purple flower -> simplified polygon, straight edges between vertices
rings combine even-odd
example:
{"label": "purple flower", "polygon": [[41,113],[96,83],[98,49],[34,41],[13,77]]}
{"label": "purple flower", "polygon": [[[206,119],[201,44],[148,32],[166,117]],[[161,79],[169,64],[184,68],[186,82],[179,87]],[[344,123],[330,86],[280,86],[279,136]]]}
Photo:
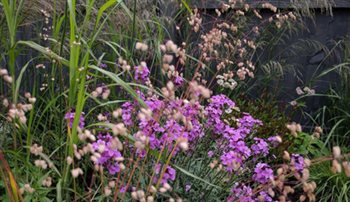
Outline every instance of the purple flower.
{"label": "purple flower", "polygon": [[222,164],[226,166],[226,170],[230,172],[235,171],[240,168],[243,160],[242,159],[240,154],[236,152],[232,151],[228,151],[230,152],[225,153],[220,157]]}
{"label": "purple flower", "polygon": [[272,202],[273,200],[266,192],[262,191],[260,192],[259,193],[259,194],[256,199],[257,202],[263,201],[266,202]]}
{"label": "purple flower", "polygon": [[226,124],[225,129],[223,132],[223,136],[227,139],[231,141],[237,142],[238,141],[245,138],[249,131],[246,129],[242,127],[236,128],[231,127],[227,125]]}
{"label": "purple flower", "polygon": [[130,102],[125,102],[122,106],[122,117],[123,123],[127,126],[131,126],[133,123],[132,118],[133,114],[132,113],[134,109],[134,107],[132,103]]}
{"label": "purple flower", "polygon": [[[176,170],[171,167],[172,166],[167,166],[167,169],[166,169],[162,179],[161,182],[163,184],[168,183],[169,179],[171,181],[174,181],[176,177]],[[160,174],[161,171],[162,173],[161,167],[162,169],[162,165],[161,164],[157,164],[155,167],[155,172],[156,174]],[[153,181],[156,183],[158,180],[156,176]]]}
{"label": "purple flower", "polygon": [[305,165],[304,158],[299,154],[292,154],[291,157],[291,165],[295,166],[294,167],[298,172],[302,172],[304,169]]}
{"label": "purple flower", "polygon": [[271,136],[273,137],[269,137],[267,140],[271,143],[272,147],[276,147],[280,144],[282,139],[278,136]]}
{"label": "purple flower", "polygon": [[242,156],[243,156],[245,160],[246,159],[251,156],[251,151],[244,141],[240,140],[242,141],[236,141],[238,142],[232,141],[230,141],[230,148],[231,148]]}
{"label": "purple flower", "polygon": [[98,140],[92,144],[92,149],[100,154],[100,156],[95,163],[104,167],[108,169],[109,173],[112,175],[120,171],[119,161],[118,163],[117,159],[122,157],[121,153],[115,147],[113,142],[113,138],[110,134],[106,133],[108,134],[99,134],[98,136]]}
{"label": "purple flower", "polygon": [[158,133],[162,133],[164,132],[164,128],[160,126],[160,125],[158,122],[153,119],[149,120],[140,120],[139,127],[145,136],[149,137],[150,148],[153,149],[160,148],[161,144],[160,140],[157,138],[156,134]]}
{"label": "purple flower", "polygon": [[208,155],[209,159],[210,158],[214,155],[214,152],[210,150],[207,155]]}
{"label": "purple flower", "polygon": [[182,85],[184,81],[183,77],[179,76],[175,76],[173,80],[174,84],[177,86],[181,86]]}
{"label": "purple flower", "polygon": [[253,180],[259,183],[264,184],[268,183],[272,178],[273,180],[273,171],[269,166],[268,164],[264,163],[258,163],[255,168],[254,171]]}
{"label": "purple flower", "polygon": [[185,132],[185,128],[178,123],[178,122],[173,119],[168,119],[170,120],[167,120],[164,126],[165,133],[162,135],[161,140],[164,144],[164,142],[170,143],[176,140],[181,137],[183,137],[188,138],[184,136]]}
{"label": "purple flower", "polygon": [[256,143],[252,145],[251,148],[254,154],[256,155],[263,154],[261,155],[265,156],[269,154],[269,147],[267,143],[263,139],[259,138],[254,138],[255,142]]}
{"label": "purple flower", "polygon": [[[71,110],[71,111],[65,114],[65,119],[69,121],[69,127],[72,128],[73,126],[73,125],[75,114],[74,110]],[[85,124],[84,112],[82,112],[80,116],[79,123],[80,124],[78,124],[80,128],[84,128]]]}
{"label": "purple flower", "polygon": [[252,195],[253,195],[252,188],[248,186],[243,185],[239,185],[237,182],[231,190],[232,194],[227,200],[229,202],[241,201],[244,202],[253,202]]}
{"label": "purple flower", "polygon": [[121,193],[125,193],[127,190],[127,186],[121,186],[120,191]]}
{"label": "purple flower", "polygon": [[169,166],[168,166],[164,175],[163,178],[170,179],[172,181],[174,181],[176,176],[176,170]]}
{"label": "purple flower", "polygon": [[148,67],[144,64],[143,64],[139,66],[137,66],[134,68],[135,72],[134,75],[134,79],[138,81],[143,82],[143,83],[147,81],[149,76],[150,71],[149,71]]}
{"label": "purple flower", "polygon": [[201,124],[196,118],[193,118],[191,122],[192,126],[192,128],[189,132],[188,134],[188,138],[189,142],[195,141],[196,140],[204,136],[203,126]]}
{"label": "purple flower", "polygon": [[100,68],[105,69],[107,68],[107,64],[103,63],[102,62],[99,66]]}
{"label": "purple flower", "polygon": [[233,108],[235,105],[235,103],[224,95],[220,95],[212,96],[210,99],[210,103],[205,109],[205,114],[207,117],[207,122],[208,126],[214,127],[214,129],[217,134],[221,134],[224,132],[226,124],[221,120],[221,116],[223,115],[225,108]]}
{"label": "purple flower", "polygon": [[145,102],[150,109],[151,109],[153,114],[155,114],[160,115],[160,114],[164,108],[165,106],[164,107],[164,102],[161,100],[153,98],[150,99],[145,101]]}
{"label": "purple flower", "polygon": [[238,120],[239,124],[242,127],[246,129],[247,129],[247,134],[252,132],[252,129],[256,126],[263,125],[261,121],[257,119],[254,119],[251,115],[247,113],[243,113],[244,116]]}
{"label": "purple flower", "polygon": [[186,193],[187,191],[188,193],[191,188],[191,185],[190,184],[186,184],[185,189]]}
{"label": "purple flower", "polygon": [[[136,90],[136,92],[140,99],[144,101],[146,100],[146,97],[144,93],[140,90]],[[135,103],[138,103],[136,100]]]}

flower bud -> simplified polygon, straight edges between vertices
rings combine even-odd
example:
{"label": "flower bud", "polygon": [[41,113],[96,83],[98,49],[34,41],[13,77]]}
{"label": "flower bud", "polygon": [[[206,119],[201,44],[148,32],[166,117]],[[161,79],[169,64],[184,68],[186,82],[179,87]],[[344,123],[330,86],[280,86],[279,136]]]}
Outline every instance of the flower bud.
{"label": "flower bud", "polygon": [[8,75],[8,73],[7,69],[0,69],[0,76]]}
{"label": "flower bud", "polygon": [[183,141],[179,143],[179,146],[183,151],[187,151],[189,147],[188,144],[188,142],[187,141]]}
{"label": "flower bud", "polygon": [[162,193],[166,193],[167,191],[167,189],[163,187],[162,187],[158,190]]}
{"label": "flower bud", "polygon": [[154,202],[154,197],[152,196],[148,196],[147,198],[147,202]]}
{"label": "flower bud", "polygon": [[153,186],[151,186],[149,191],[152,193],[156,193],[157,191],[155,187]]}
{"label": "flower bud", "polygon": [[342,168],[339,162],[338,161],[334,159],[332,162],[332,168],[331,169],[333,173],[341,173]]}
{"label": "flower bud", "polygon": [[72,168],[71,173],[73,177],[74,178],[78,177],[78,176],[83,174],[83,170],[82,172],[81,168],[75,168],[77,169],[73,169]]}
{"label": "flower bud", "polygon": [[349,177],[350,177],[350,163],[347,161],[345,161],[343,162],[342,163],[346,176]]}
{"label": "flower bud", "polygon": [[334,146],[333,149],[333,154],[334,158],[338,159],[338,157],[339,159],[341,155],[341,151],[339,146]]}
{"label": "flower bud", "polygon": [[10,85],[13,81],[12,77],[7,75],[4,75],[3,79],[8,83],[10,83]]}
{"label": "flower bud", "polygon": [[107,185],[104,189],[104,192],[106,196],[107,196],[111,195],[112,191]]}
{"label": "flower bud", "polygon": [[36,102],[36,98],[34,97],[32,97],[28,99],[29,103],[34,104]]}
{"label": "flower bud", "polygon": [[285,160],[289,161],[290,159],[290,154],[286,151],[284,151],[283,158]]}

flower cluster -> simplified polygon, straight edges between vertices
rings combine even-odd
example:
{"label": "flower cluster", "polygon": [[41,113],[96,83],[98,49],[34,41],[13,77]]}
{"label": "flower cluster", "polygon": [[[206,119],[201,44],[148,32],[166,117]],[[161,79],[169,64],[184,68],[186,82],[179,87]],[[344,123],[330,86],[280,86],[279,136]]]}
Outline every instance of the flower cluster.
{"label": "flower cluster", "polygon": [[[171,166],[169,159],[179,157],[182,149],[188,157],[194,153],[198,143],[206,138],[213,138],[213,148],[208,153],[208,157],[213,159],[213,163],[209,164],[211,168],[218,166],[218,172],[226,172],[227,176],[233,178],[237,175],[243,174],[249,178],[248,183],[239,183],[234,185],[227,201],[236,201],[240,199],[244,201],[272,201],[274,194],[270,184],[281,184],[279,192],[291,193],[291,189],[283,187],[285,176],[289,175],[295,171],[299,174],[298,179],[306,178],[304,160],[302,156],[294,153],[289,159],[290,165],[283,167],[283,171],[275,172],[269,164],[263,161],[272,154],[271,149],[283,141],[279,135],[265,139],[257,135],[257,128],[263,125],[262,121],[255,118],[248,113],[240,111],[235,102],[223,94],[213,95],[211,91],[195,79],[186,84],[184,79],[172,64],[173,54],[179,56],[180,48],[168,41],[161,49],[165,54],[163,58],[163,69],[169,80],[159,92],[151,85],[150,72],[145,62],[134,68],[133,77],[136,81],[149,88],[135,90],[140,99],[125,102],[111,114],[107,112],[99,114],[98,119],[113,127],[109,128],[98,127],[99,132],[96,138],[87,137],[82,139],[91,141],[91,159],[94,163],[96,169],[106,169],[110,175],[124,176],[121,170],[125,169],[124,158],[130,161],[131,167],[138,166],[132,164],[147,160],[149,154],[156,153],[167,157],[167,162],[151,160],[152,173],[150,177],[149,191],[159,188],[159,192],[164,193],[171,190],[170,184],[176,179],[176,170]],[[70,111],[65,117],[71,125],[74,119],[75,113]],[[122,189],[132,189],[132,184],[119,184]],[[187,87],[187,91],[179,97],[177,90]],[[144,199],[144,196],[137,196],[136,188],[133,192],[135,199]],[[80,120],[80,127],[84,128],[84,116]],[[256,187],[262,187],[257,192]],[[119,124],[112,124],[117,120]],[[100,90],[95,91],[100,95]],[[113,134],[108,129],[112,129]]]}
{"label": "flower cluster", "polygon": [[[66,113],[64,118],[68,121],[70,129],[71,128],[72,128],[75,116],[75,114],[74,110],[70,110],[72,111]],[[85,125],[85,121],[84,114],[83,112],[80,116],[79,122],[78,126],[80,127],[78,128],[84,128]]]}
{"label": "flower cluster", "polygon": [[266,184],[267,183],[271,180],[272,180],[274,175],[273,176],[273,171],[270,167],[270,166],[265,163],[258,163],[255,168],[254,171],[253,179],[257,182],[262,184]]}
{"label": "flower cluster", "polygon": [[[166,168],[162,178],[161,181],[162,184],[168,183],[170,181],[174,181],[176,176],[176,170],[170,166],[166,166],[168,167]],[[162,165],[161,164],[157,164],[155,167],[155,174],[160,174],[161,172]],[[156,184],[158,180],[155,176],[154,181]]]}
{"label": "flower cluster", "polygon": [[236,183],[231,190],[232,195],[229,197],[227,201],[229,202],[233,202],[238,200],[236,199],[244,199],[241,201],[245,202],[252,201],[251,197],[253,194],[252,188],[248,186],[243,185]]}
{"label": "flower cluster", "polygon": [[207,125],[213,128],[213,132],[218,135],[222,135],[217,140],[218,144],[222,150],[222,154],[220,158],[223,165],[225,165],[227,170],[231,172],[239,170],[243,165],[245,160],[249,158],[253,155],[255,155],[255,159],[258,155],[265,156],[269,153],[269,146],[266,141],[260,138],[254,138],[255,143],[250,146],[247,143],[247,135],[252,133],[256,126],[262,125],[262,121],[255,119],[247,113],[242,113],[243,116],[232,121],[236,123],[233,127],[227,120],[223,119],[224,116],[233,112],[233,110],[237,110],[235,107],[235,103],[224,95],[217,95],[211,97],[209,105],[205,109],[205,113],[207,117]]}
{"label": "flower cluster", "polygon": [[252,145],[251,148],[252,149],[254,154],[256,155],[263,154],[261,155],[265,156],[269,154],[269,146],[267,142],[261,138],[254,138],[255,142],[256,143]]}
{"label": "flower cluster", "polygon": [[175,143],[179,138],[184,138],[191,142],[204,135],[199,119],[199,114],[201,114],[201,109],[199,103],[193,103],[185,102],[182,100],[160,100],[157,98],[153,97],[145,101],[145,102],[149,108],[152,112],[152,117],[141,117],[138,121],[139,130],[150,140],[150,147],[153,149],[161,149],[164,145],[168,146],[168,148],[172,148],[171,144]]}
{"label": "flower cluster", "polygon": [[133,124],[132,117],[133,119],[132,114],[133,108],[134,108],[132,103],[130,102],[125,102],[122,106],[122,116],[123,122],[126,126],[130,126]]}
{"label": "flower cluster", "polygon": [[[304,192],[311,201],[315,198],[313,192],[315,187],[313,182],[308,182],[309,172],[306,165],[309,165],[301,155],[297,154],[288,155],[288,158],[284,158],[290,164],[284,164],[275,172],[267,162],[261,162],[267,156],[272,155],[271,150],[283,141],[279,135],[265,139],[256,136],[256,128],[262,125],[261,121],[254,118],[247,113],[239,111],[234,102],[224,95],[215,95],[210,98],[210,101],[204,112],[207,122],[206,126],[213,129],[211,130],[216,136],[216,148],[215,152],[211,150],[208,154],[209,158],[215,158],[218,153],[220,156],[220,163],[218,166],[219,171],[223,165],[229,173],[243,174],[250,176],[251,180],[247,182],[233,185],[228,201],[272,201],[276,198],[283,201],[289,198],[288,194],[294,193],[294,188],[286,185],[289,176],[293,176],[300,182],[307,184]],[[209,165],[212,169],[219,163],[216,159]],[[277,193],[281,193],[282,191],[283,195],[276,197]],[[254,166],[253,172],[248,171]]]}
{"label": "flower cluster", "polygon": [[304,170],[305,165],[304,158],[299,154],[292,154],[291,157],[291,163],[294,167],[296,171],[301,172]]}
{"label": "flower cluster", "polygon": [[135,69],[134,79],[137,81],[139,81],[143,83],[146,82],[149,76],[150,72],[145,62],[140,62],[142,63],[138,66],[135,66],[134,71]]}
{"label": "flower cluster", "polygon": [[92,160],[98,165],[100,165],[108,169],[109,173],[113,175],[118,172],[125,167],[121,162],[124,160],[120,151],[122,149],[122,145],[118,138],[114,137],[107,133],[108,134],[99,134],[98,136],[98,140],[92,144],[93,152]]}

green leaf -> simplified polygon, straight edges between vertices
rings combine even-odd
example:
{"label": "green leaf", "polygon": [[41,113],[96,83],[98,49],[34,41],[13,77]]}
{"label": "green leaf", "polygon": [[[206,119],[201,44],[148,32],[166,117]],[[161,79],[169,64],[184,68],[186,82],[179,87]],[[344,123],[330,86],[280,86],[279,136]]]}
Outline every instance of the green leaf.
{"label": "green leaf", "polygon": [[187,2],[185,0],[181,0],[181,2],[185,7],[190,14],[193,14],[191,9]]}
{"label": "green leaf", "polygon": [[32,59],[25,64],[22,68],[18,77],[16,81],[16,85],[14,97],[14,102],[16,103],[18,98],[19,90],[23,75],[26,70],[28,66],[34,59],[34,58]]}
{"label": "green leaf", "polygon": [[102,16],[105,10],[106,10],[118,2],[118,0],[110,0],[107,2],[102,6],[101,7],[98,12],[95,25],[95,29],[97,27]]}
{"label": "green leaf", "polygon": [[133,98],[137,100],[142,107],[147,108],[148,108],[146,104],[133,89],[133,88],[129,87],[131,86],[129,85],[121,79],[115,74],[111,72],[104,70],[94,65],[90,65],[89,67],[98,71],[102,73],[110,78],[127,91]]}
{"label": "green leaf", "polygon": [[69,66],[69,62],[65,59],[60,56],[52,51],[47,49],[44,47],[32,41],[18,41],[17,44],[20,44],[25,45],[34,49],[45,55],[50,58],[54,59],[59,62],[63,64],[64,65]]}
{"label": "green leaf", "polygon": [[207,184],[208,185],[216,188],[221,190],[224,189],[219,186],[213,184],[193,174],[182,168],[178,166],[173,164],[172,166],[173,166],[180,171],[185,174],[193,178],[201,181]]}
{"label": "green leaf", "polygon": [[61,202],[62,200],[62,179],[59,179],[58,184],[57,182],[56,189],[57,193],[56,196],[57,202]]}

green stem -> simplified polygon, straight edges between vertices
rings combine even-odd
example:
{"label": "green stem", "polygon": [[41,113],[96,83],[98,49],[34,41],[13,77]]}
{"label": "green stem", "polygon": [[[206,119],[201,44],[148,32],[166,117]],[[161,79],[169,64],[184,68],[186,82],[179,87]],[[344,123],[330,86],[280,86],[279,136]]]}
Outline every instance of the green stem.
{"label": "green stem", "polygon": [[[178,144],[178,140],[175,144],[173,149],[169,155],[167,160],[165,164],[166,165],[163,165],[162,171],[157,182],[156,186],[156,190],[158,190],[158,188],[166,171],[169,164],[170,164],[170,160],[172,159],[173,155],[176,150]],[[157,193],[153,193],[153,197],[155,194]]]}
{"label": "green stem", "polygon": [[135,46],[134,48],[135,44],[134,46],[135,42],[136,28],[136,5],[137,1],[135,0],[134,0],[133,15],[132,33],[132,40],[131,47],[132,45],[131,50],[132,50],[131,57],[132,58],[133,58],[134,50]]}
{"label": "green stem", "polygon": [[12,82],[11,86],[13,101],[13,103],[16,104],[17,102],[17,98],[15,92],[16,86],[14,80],[15,82],[15,70],[16,72],[15,66],[16,58],[15,54],[15,50],[13,46],[13,44],[11,44],[11,47],[9,51],[9,68],[11,76],[13,80],[13,84]]}

